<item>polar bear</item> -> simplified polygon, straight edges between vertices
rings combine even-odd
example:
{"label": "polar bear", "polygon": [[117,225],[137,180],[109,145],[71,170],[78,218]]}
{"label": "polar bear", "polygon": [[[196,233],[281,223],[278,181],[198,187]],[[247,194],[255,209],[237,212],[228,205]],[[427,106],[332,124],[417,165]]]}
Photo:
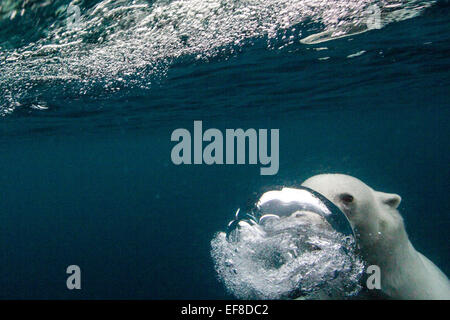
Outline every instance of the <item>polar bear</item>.
{"label": "polar bear", "polygon": [[441,270],[422,254],[415,250],[408,238],[402,218],[397,209],[401,199],[399,195],[375,191],[360,180],[350,176],[341,174],[322,174],[309,178],[301,184],[318,192],[326,197],[344,212],[351,224],[362,256],[369,265],[376,265],[380,267],[381,273],[381,291],[390,297],[396,299],[450,299],[450,283],[447,277]]}

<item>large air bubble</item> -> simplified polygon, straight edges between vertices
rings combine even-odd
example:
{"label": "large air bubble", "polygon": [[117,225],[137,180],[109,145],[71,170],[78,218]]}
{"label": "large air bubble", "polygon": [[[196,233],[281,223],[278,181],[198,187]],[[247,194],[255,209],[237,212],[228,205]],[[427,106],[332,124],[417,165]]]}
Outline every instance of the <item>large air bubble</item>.
{"label": "large air bubble", "polygon": [[[303,298],[307,299],[350,298],[356,296],[362,288],[360,283],[364,268],[364,264],[357,254],[354,237],[347,227],[342,228],[342,221],[348,223],[344,215],[318,195],[305,188],[299,190],[286,188],[281,191],[272,191],[262,196],[255,209],[250,215],[237,214],[235,219],[229,224],[227,232],[218,232],[211,243],[212,249],[211,253],[219,279],[231,294],[242,299],[284,299]],[[270,207],[271,213],[263,212]],[[291,198],[296,195],[301,198]],[[271,202],[270,206],[263,207]]]}

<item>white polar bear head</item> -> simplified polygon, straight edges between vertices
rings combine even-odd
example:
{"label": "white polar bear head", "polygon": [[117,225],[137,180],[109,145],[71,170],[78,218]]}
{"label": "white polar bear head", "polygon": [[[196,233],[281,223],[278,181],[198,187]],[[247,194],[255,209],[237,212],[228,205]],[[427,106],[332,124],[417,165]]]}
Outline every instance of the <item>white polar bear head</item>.
{"label": "white polar bear head", "polygon": [[399,195],[375,191],[360,180],[350,176],[342,174],[320,174],[312,177],[303,182],[302,185],[318,192],[335,204],[338,208],[342,210],[349,220],[359,244],[363,246],[367,246],[374,245],[374,242],[381,238],[392,238],[397,236],[403,232],[398,232],[404,227],[402,218],[396,209],[400,203],[401,199]]}

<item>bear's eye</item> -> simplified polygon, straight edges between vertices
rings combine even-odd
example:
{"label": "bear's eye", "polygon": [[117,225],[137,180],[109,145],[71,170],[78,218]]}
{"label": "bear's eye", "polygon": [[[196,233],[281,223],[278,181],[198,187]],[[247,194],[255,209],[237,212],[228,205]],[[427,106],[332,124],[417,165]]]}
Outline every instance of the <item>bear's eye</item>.
{"label": "bear's eye", "polygon": [[344,202],[349,203],[353,202],[354,198],[353,196],[347,193],[344,193],[340,195],[340,199]]}

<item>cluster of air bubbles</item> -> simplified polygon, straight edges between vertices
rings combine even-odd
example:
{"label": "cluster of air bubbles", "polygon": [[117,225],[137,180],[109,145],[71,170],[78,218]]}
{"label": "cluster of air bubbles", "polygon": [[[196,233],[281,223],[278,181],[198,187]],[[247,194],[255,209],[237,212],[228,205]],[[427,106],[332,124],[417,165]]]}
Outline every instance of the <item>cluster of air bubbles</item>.
{"label": "cluster of air bubbles", "polygon": [[245,299],[290,299],[297,298],[312,299],[335,298],[350,298],[356,296],[362,288],[360,283],[364,268],[364,264],[355,251],[355,245],[354,238],[336,231],[323,219],[319,215],[309,212],[298,212],[292,216],[280,217],[273,215],[267,215],[260,219],[256,220],[252,217],[231,221],[227,233],[221,232],[217,233],[211,243],[212,248],[211,253],[219,279],[230,293],[238,298]]}
{"label": "cluster of air bubbles", "polygon": [[[312,24],[321,26],[319,31],[326,30],[328,38],[366,28],[367,23],[367,9],[374,4],[380,8],[380,16],[384,24],[417,14],[426,3],[418,0],[403,1],[397,0],[228,0],[103,0],[99,1],[77,0],[63,0],[49,1],[27,0],[22,1],[4,0],[0,7],[0,26],[14,25],[14,29],[9,28],[8,32],[26,29],[30,34],[0,36],[0,89],[14,88],[13,96],[17,98],[31,94],[27,87],[52,87],[54,96],[55,88],[71,88],[73,95],[96,95],[98,91],[108,94],[131,88],[150,89],[153,77],[164,77],[172,63],[182,56],[206,60],[219,55],[229,56],[258,38],[266,39],[268,48],[281,48],[303,38],[309,32],[307,26]],[[8,111],[11,106],[8,100],[1,98],[0,103],[0,114]],[[22,39],[12,47],[10,41],[1,38]]]}

